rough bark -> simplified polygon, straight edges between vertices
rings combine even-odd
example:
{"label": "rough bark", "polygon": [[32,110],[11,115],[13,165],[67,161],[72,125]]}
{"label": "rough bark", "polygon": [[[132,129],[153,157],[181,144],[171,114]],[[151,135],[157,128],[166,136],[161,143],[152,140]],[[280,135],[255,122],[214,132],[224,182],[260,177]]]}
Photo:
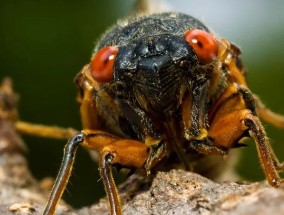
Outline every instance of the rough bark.
{"label": "rough bark", "polygon": [[[151,185],[147,186],[140,184],[139,189],[131,193],[127,192],[122,195],[124,207],[123,208],[124,214],[189,214],[193,215],[208,214],[233,214],[244,215],[259,214],[263,215],[268,214],[284,214],[284,193],[283,189],[279,189],[271,188],[266,182],[246,184],[239,184],[231,182],[216,183],[197,174],[180,170],[173,170],[169,172],[159,172],[154,179]],[[93,214],[96,212],[99,214],[108,214],[105,198],[100,203],[91,207],[80,210],[81,214]],[[124,190],[137,185],[137,179],[129,179],[123,187]]]}

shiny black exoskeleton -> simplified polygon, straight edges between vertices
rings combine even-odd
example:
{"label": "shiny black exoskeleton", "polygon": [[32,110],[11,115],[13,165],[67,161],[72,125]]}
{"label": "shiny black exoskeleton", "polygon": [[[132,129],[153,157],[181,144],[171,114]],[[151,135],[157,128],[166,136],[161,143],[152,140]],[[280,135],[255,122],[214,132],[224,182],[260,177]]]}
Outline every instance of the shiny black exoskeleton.
{"label": "shiny black exoskeleton", "polygon": [[200,63],[191,46],[184,40],[184,32],[189,29],[195,28],[207,31],[209,30],[199,21],[188,15],[176,13],[163,13],[165,14],[155,15],[144,19],[139,18],[134,22],[124,27],[124,23],[113,28],[103,37],[95,51],[103,47],[111,45],[115,45],[119,47],[119,52],[114,67],[114,80],[115,84],[112,90],[113,95],[136,107],[140,107],[144,111],[150,112],[158,118],[171,116],[179,106],[181,93],[184,91],[183,86],[194,80],[205,75],[200,72],[196,74],[195,69]]}

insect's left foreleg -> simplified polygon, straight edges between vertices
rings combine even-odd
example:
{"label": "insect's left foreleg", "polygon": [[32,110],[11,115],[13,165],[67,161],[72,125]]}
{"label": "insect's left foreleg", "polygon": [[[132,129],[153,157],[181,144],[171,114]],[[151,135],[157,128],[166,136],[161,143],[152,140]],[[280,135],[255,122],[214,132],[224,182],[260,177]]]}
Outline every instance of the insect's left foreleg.
{"label": "insect's left foreleg", "polygon": [[280,178],[277,172],[277,168],[281,168],[281,165],[277,160],[270,146],[270,144],[267,137],[262,125],[257,117],[251,114],[248,114],[244,116],[243,122],[245,126],[249,129],[250,134],[255,140],[259,158],[263,169],[265,174],[268,181],[272,186],[277,187],[282,183],[283,183],[283,179]]}
{"label": "insect's left foreleg", "polygon": [[[259,128],[259,132],[262,134],[263,138],[267,141],[268,141],[264,130],[261,123],[259,121],[258,117],[255,116],[257,115],[262,119],[270,123],[279,128],[283,128],[284,126],[284,117],[280,115],[273,112],[267,108],[265,106],[258,97],[252,94],[247,88],[243,87],[239,84],[237,88],[238,90],[245,102],[246,106],[246,108],[250,110],[252,113],[248,116],[246,116],[250,119],[245,119],[245,123],[246,122],[250,124],[248,121],[252,121],[255,126],[250,129],[252,130],[257,127]],[[283,170],[284,168],[284,163],[280,163],[277,158],[272,148],[271,147],[269,142],[267,142],[266,146],[268,147],[267,151],[270,151],[271,157],[274,163],[275,168],[278,170]]]}
{"label": "insect's left foreleg", "polygon": [[234,83],[227,91],[224,95],[218,107],[218,111],[214,112],[214,117],[211,121],[209,132],[208,131],[209,137],[213,138],[214,142],[217,146],[222,146],[228,148],[238,147],[238,142],[244,135],[247,131],[254,139],[256,143],[256,146],[261,165],[268,181],[271,185],[275,187],[279,186],[282,181],[279,176],[277,170],[283,169],[283,165],[277,159],[271,147],[263,127],[257,115],[258,109],[255,98],[251,92],[245,87]]}

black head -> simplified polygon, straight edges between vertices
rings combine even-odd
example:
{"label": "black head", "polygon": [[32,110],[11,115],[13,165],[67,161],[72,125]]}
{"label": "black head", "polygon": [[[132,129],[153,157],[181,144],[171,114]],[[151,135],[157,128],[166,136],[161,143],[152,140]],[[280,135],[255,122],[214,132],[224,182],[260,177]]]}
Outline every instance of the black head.
{"label": "black head", "polygon": [[[197,20],[187,15],[174,13],[166,13],[164,14],[154,15],[144,18],[140,18],[124,26],[119,26],[111,30],[102,40],[92,62],[92,69],[94,78],[103,86],[112,97],[120,101],[139,107],[144,111],[159,116],[172,115],[178,109],[183,97],[184,93],[190,89],[193,82],[202,79],[208,79],[212,70],[211,64],[216,56],[218,49],[217,43],[213,37],[209,34],[207,28]],[[208,48],[208,40],[211,44]]]}
{"label": "black head", "polygon": [[114,80],[117,80],[120,84],[120,97],[137,101],[142,108],[149,111],[151,110],[160,113],[164,113],[169,111],[173,111],[178,107],[177,103],[181,94],[182,89],[188,81],[188,77],[191,76],[189,68],[192,68],[198,65],[198,60],[192,49],[182,37],[176,35],[166,34],[161,35],[149,36],[136,41],[133,41],[126,46],[120,47],[116,62],[114,68]]}

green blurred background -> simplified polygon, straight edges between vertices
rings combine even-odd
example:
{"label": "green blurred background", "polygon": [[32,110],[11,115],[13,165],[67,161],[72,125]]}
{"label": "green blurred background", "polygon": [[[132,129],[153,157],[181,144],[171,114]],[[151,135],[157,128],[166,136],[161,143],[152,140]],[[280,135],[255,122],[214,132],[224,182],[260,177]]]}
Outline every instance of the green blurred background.
{"label": "green blurred background", "polygon": [[[132,10],[135,0],[106,0],[102,1],[96,0],[69,1],[63,0],[24,0],[6,1],[0,0],[0,79],[9,75],[14,81],[16,91],[20,93],[19,111],[23,120],[31,122],[68,127],[80,128],[80,120],[78,112],[78,106],[75,101],[76,89],[73,79],[77,72],[88,62],[95,42],[107,27],[115,23],[117,19],[124,17]],[[284,114],[284,12],[284,3],[280,1],[253,0],[249,2],[245,0],[227,2],[226,0],[214,1],[207,0],[201,1],[173,1],[168,1],[175,10],[183,11],[201,19],[222,37],[227,38],[240,46],[243,52],[243,58],[248,72],[248,78],[251,90],[260,96],[269,107],[278,112]],[[91,160],[86,150],[80,149],[77,156],[73,174],[64,197],[70,203],[77,207],[90,204],[104,195],[96,166]],[[35,176],[40,179],[46,176],[55,176],[59,168],[65,141],[59,141],[23,136],[29,148],[28,156],[30,166]],[[258,180],[263,178],[254,144],[244,149],[238,149],[244,152],[238,170],[243,177],[250,180]],[[280,160],[284,160],[284,132],[265,125],[274,148]]]}

